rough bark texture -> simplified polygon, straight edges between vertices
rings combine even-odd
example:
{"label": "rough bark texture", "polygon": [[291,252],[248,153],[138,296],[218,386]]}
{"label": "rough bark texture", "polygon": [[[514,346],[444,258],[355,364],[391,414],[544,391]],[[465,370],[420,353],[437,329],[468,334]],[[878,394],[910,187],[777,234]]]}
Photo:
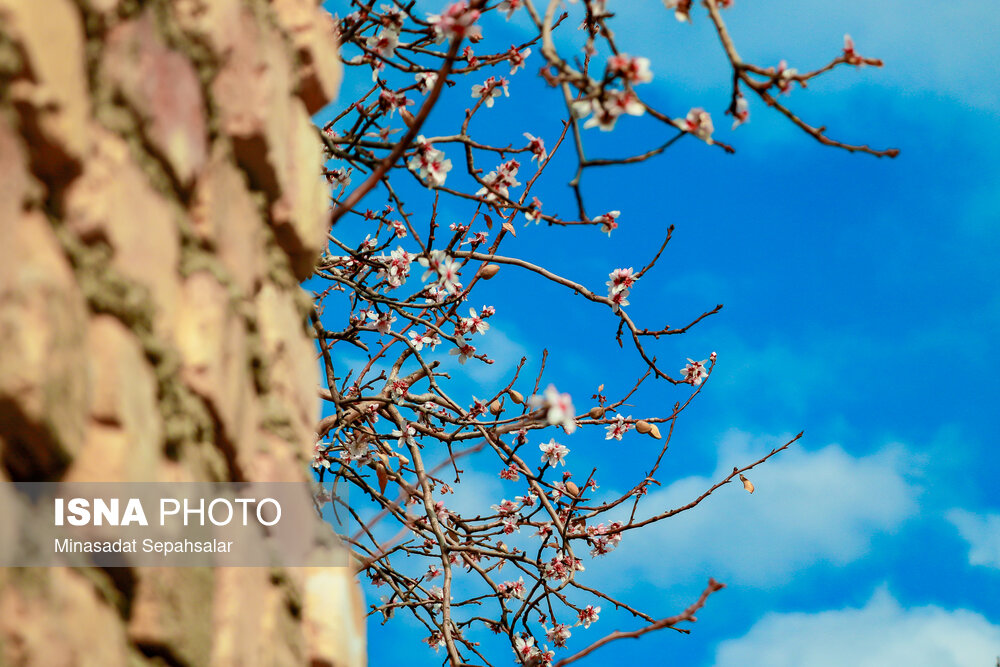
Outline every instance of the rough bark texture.
{"label": "rough bark texture", "polygon": [[[319,175],[323,155],[309,116],[334,96],[340,75],[331,20],[312,0],[0,0],[0,478],[7,480],[146,481],[305,480],[318,413],[316,363],[305,323],[310,301],[297,282],[308,275],[326,236],[328,197]],[[364,632],[361,597],[348,569],[177,569],[0,571],[0,665],[193,665],[364,665]]]}

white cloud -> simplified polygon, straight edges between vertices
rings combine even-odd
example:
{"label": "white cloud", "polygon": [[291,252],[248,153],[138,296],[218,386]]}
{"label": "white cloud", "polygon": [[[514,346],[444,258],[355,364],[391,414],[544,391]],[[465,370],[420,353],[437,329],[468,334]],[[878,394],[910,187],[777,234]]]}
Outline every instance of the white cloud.
{"label": "white cloud", "polygon": [[947,514],[947,518],[958,530],[962,538],[970,544],[969,557],[969,564],[978,565],[1000,568],[1000,514],[988,514],[982,515],[959,509],[953,509]]}
{"label": "white cloud", "polygon": [[818,613],[772,613],[759,620],[743,637],[722,642],[717,649],[713,667],[743,667],[747,665],[762,667],[882,667],[894,666],[919,667],[988,667],[993,665],[1000,648],[1000,626],[993,625],[980,614],[964,609],[948,610],[935,606],[904,608],[884,589],[879,589],[864,607],[825,611]]}
{"label": "white cloud", "polygon": [[[724,16],[742,57],[761,66],[776,65],[780,57],[802,70],[819,66],[839,54],[843,33],[851,33],[862,55],[881,58],[887,65],[883,68],[842,68],[841,72],[823,78],[812,87],[828,91],[851,88],[863,80],[879,88],[892,88],[905,95],[921,94],[942,95],[988,110],[1000,102],[1000,88],[990,85],[993,64],[1000,55],[1000,41],[992,38],[1000,27],[1000,15],[992,3],[979,0],[957,0],[944,6],[936,0],[883,0],[879,2],[829,2],[825,0],[778,0],[765,7],[755,3],[738,4]],[[728,65],[719,52],[718,39],[701,11],[692,25],[677,24],[662,7],[651,8],[639,2],[622,4],[615,10],[618,20],[611,25],[628,26],[628,40],[620,40],[622,48],[654,58],[654,72],[664,80],[698,90],[708,87],[728,86],[728,80],[717,73]],[[665,34],[674,48],[664,49],[662,45]]]}
{"label": "white cloud", "polygon": [[[796,445],[748,474],[757,491],[749,496],[738,483],[723,487],[696,508],[627,534],[615,554],[593,563],[594,569],[623,568],[648,581],[690,581],[690,577],[714,577],[734,585],[766,586],[785,581],[790,575],[818,563],[843,565],[865,557],[876,534],[891,532],[916,512],[919,490],[908,477],[909,456],[902,445],[890,445],[869,456],[853,457],[836,444],[812,452]],[[771,437],[755,438],[734,430],[725,437],[719,449],[717,469],[711,477],[687,477],[649,495],[640,505],[639,517],[687,504],[734,468],[754,461],[785,440]]]}

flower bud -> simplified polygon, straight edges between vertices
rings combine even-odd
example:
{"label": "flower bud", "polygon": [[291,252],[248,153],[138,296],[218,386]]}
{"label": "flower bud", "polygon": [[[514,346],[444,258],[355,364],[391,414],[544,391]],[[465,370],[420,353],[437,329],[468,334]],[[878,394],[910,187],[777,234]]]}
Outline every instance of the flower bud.
{"label": "flower bud", "polygon": [[600,406],[595,406],[588,411],[589,416],[594,419],[600,419],[604,417],[605,412],[605,408]]}
{"label": "flower bud", "polygon": [[523,404],[524,399],[522,394],[512,389],[507,392],[510,396],[512,401],[516,404]]}
{"label": "flower bud", "polygon": [[485,280],[489,280],[495,276],[498,272],[500,268],[498,264],[488,264],[480,270],[479,274],[481,278]]}
{"label": "flower bud", "polygon": [[635,427],[638,432],[642,434],[646,434],[650,433],[653,427],[650,423],[644,420],[639,420],[635,423]]}

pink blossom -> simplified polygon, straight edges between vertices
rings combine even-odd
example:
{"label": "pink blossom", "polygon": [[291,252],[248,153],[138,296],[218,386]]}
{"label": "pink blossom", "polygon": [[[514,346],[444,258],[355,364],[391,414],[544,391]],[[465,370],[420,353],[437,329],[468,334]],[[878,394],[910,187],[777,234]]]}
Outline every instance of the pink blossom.
{"label": "pink blossom", "polygon": [[392,30],[382,30],[378,35],[369,37],[366,42],[366,47],[376,53],[379,57],[387,59],[392,58],[399,43],[399,32]]}
{"label": "pink blossom", "polygon": [[494,99],[502,95],[509,97],[508,82],[506,78],[498,78],[490,76],[483,84],[477,84],[472,86],[472,97],[483,99],[485,106],[492,109],[494,103]]}
{"label": "pink blossom", "polygon": [[480,26],[474,25],[481,13],[477,10],[469,10],[467,2],[463,0],[449,5],[441,15],[428,15],[428,22],[433,28],[436,42],[441,43],[448,39],[460,39],[466,36],[474,41],[482,38]]}
{"label": "pink blossom", "polygon": [[615,293],[610,296],[612,311],[617,313],[624,307],[630,304],[627,298],[629,294],[629,290],[624,290]]}
{"label": "pink blossom", "polygon": [[506,19],[509,20],[517,9],[521,8],[524,4],[523,0],[504,0],[497,5],[498,11],[506,12]]}
{"label": "pink blossom", "polygon": [[495,201],[497,193],[505,198],[509,198],[509,188],[522,185],[515,178],[519,169],[520,163],[513,159],[501,164],[496,170],[489,173],[482,180],[486,185],[476,192],[476,195],[483,197],[487,201]]}
{"label": "pink blossom", "polygon": [[688,364],[680,371],[684,376],[684,381],[695,386],[700,385],[704,379],[708,377],[708,373],[705,367],[707,360],[697,361],[687,358]]}
{"label": "pink blossom", "polygon": [[515,464],[510,464],[507,468],[503,469],[499,474],[500,478],[505,480],[512,481],[518,481],[520,477],[520,472],[518,468]]}
{"label": "pink blossom", "polygon": [[674,123],[679,129],[692,134],[711,144],[712,142],[711,135],[714,129],[710,114],[701,108],[692,108],[684,119],[675,119]]}
{"label": "pink blossom", "polygon": [[630,84],[647,83],[652,80],[652,74],[649,68],[650,63],[649,59],[640,57],[632,57],[627,54],[621,53],[613,56],[608,59],[607,66],[608,73],[614,76],[621,76],[624,80]]}
{"label": "pink blossom", "polygon": [[469,358],[475,356],[476,348],[470,344],[466,343],[462,345],[451,349],[449,354],[459,356],[459,363],[464,365]]}
{"label": "pink blossom", "polygon": [[533,154],[531,161],[537,161],[540,167],[547,157],[547,151],[543,139],[532,135],[526,132],[522,134],[528,139],[529,143],[528,148]]}
{"label": "pink blossom", "polygon": [[415,143],[416,150],[408,163],[409,169],[417,171],[420,178],[427,184],[433,186],[441,186],[445,183],[446,177],[452,166],[450,159],[445,158],[443,152],[435,149],[421,134]]}
{"label": "pink blossom", "polygon": [[543,406],[547,407],[546,418],[548,423],[554,425],[562,425],[567,435],[576,431],[575,410],[569,393],[559,393],[555,386],[550,384],[546,389],[543,396],[534,395],[529,400],[530,405],[535,408]]}
{"label": "pink blossom", "polygon": [[436,281],[448,294],[457,291],[458,281],[458,263],[442,250],[431,250],[428,257],[418,257],[417,262],[427,269],[420,280],[425,281],[429,278],[436,276]]}
{"label": "pink blossom", "polygon": [[403,431],[397,430],[392,430],[391,435],[398,438],[396,447],[401,447],[405,444],[412,446],[416,445],[415,437],[416,433],[416,430],[412,424],[407,423]]}
{"label": "pink blossom", "polygon": [[523,577],[519,577],[519,581],[505,581],[497,586],[503,598],[515,598],[522,599],[526,593],[526,589]]}
{"label": "pink blossom", "polygon": [[609,274],[610,280],[605,283],[608,287],[609,296],[621,291],[630,290],[638,279],[634,276],[633,267],[616,269]]}
{"label": "pink blossom", "polygon": [[791,91],[794,79],[798,74],[797,68],[788,68],[786,60],[780,60],[777,70],[777,84],[781,92],[786,94]]}
{"label": "pink blossom", "polygon": [[396,109],[415,104],[413,100],[409,100],[404,94],[384,89],[380,93],[378,102],[381,109],[385,112],[389,112],[391,117]]}
{"label": "pink blossom", "polygon": [[511,67],[510,72],[511,76],[515,74],[519,68],[524,69],[526,58],[530,56],[531,52],[531,48],[528,48],[523,51],[519,51],[513,44],[508,52],[509,56],[508,59]]}
{"label": "pink blossom", "polygon": [[382,334],[389,334],[391,330],[391,324],[396,321],[396,317],[391,312],[381,313],[377,313],[373,311],[368,311],[368,317],[376,323],[375,325],[378,332]]}
{"label": "pink blossom", "polygon": [[590,627],[591,624],[599,620],[599,612],[602,610],[600,606],[587,605],[586,607],[578,612],[578,625],[583,625],[585,629]]}
{"label": "pink blossom", "polygon": [[546,630],[546,636],[549,641],[551,641],[556,648],[564,648],[566,645],[566,641],[571,635],[570,628],[567,624],[555,623],[551,629]]}
{"label": "pink blossom", "polygon": [[554,468],[561,464],[565,466],[565,459],[569,452],[568,448],[555,442],[554,440],[550,440],[550,442],[539,445],[539,448],[542,452],[541,460]]}
{"label": "pink blossom", "polygon": [[463,50],[463,56],[466,60],[468,64],[471,68],[477,68],[480,62],[474,54],[472,47],[470,45],[466,45]]}
{"label": "pink blossom", "polygon": [[690,13],[692,4],[692,0],[663,0],[664,6],[668,9],[673,9],[676,19],[681,22],[686,22],[690,21]]}
{"label": "pink blossom", "polygon": [[611,232],[618,227],[617,219],[620,215],[620,211],[615,210],[598,216],[592,221],[601,224],[601,231],[608,234],[610,236]]}
{"label": "pink blossom", "polygon": [[[606,440],[615,439],[621,441],[623,435],[633,427],[630,424],[626,423],[625,419],[620,413],[616,417],[616,421],[606,426]],[[631,420],[631,415],[627,418]]]}
{"label": "pink blossom", "polygon": [[418,72],[415,76],[418,91],[424,94],[428,93],[434,86],[437,80],[438,76],[436,72],[429,71],[425,72]]}
{"label": "pink blossom", "polygon": [[744,123],[749,121],[750,112],[749,111],[749,104],[745,97],[740,93],[738,93],[732,113],[733,113],[734,121],[732,127],[734,129]]}
{"label": "pink blossom", "polygon": [[857,66],[862,66],[864,62],[860,55],[856,52],[854,42],[849,34],[844,34],[844,40],[843,55],[847,63]]}

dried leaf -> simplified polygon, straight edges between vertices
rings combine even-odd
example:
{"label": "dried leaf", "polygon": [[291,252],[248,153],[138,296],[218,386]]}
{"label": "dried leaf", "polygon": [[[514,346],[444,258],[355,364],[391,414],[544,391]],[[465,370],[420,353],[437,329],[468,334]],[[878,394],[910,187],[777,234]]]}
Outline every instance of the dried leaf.
{"label": "dried leaf", "polygon": [[740,479],[743,483],[744,488],[751,494],[754,492],[755,488],[752,482],[750,482],[743,474],[739,474]]}
{"label": "dried leaf", "polygon": [[516,237],[516,233],[513,227],[510,222],[505,221],[502,226],[503,229],[509,232],[514,236]]}
{"label": "dried leaf", "polygon": [[492,229],[493,223],[492,218],[488,215],[483,214],[484,219],[486,223],[488,229]]}

